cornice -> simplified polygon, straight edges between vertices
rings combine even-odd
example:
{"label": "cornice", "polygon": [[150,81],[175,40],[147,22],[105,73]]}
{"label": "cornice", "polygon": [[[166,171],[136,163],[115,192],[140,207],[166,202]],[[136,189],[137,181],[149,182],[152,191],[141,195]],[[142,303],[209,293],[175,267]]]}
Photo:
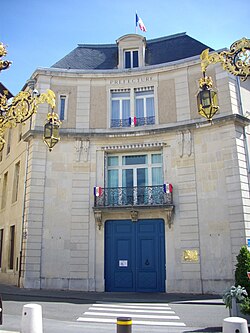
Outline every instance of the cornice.
{"label": "cornice", "polygon": [[[160,125],[150,126],[150,128],[132,128],[124,129],[126,128],[108,129],[72,129],[62,128],[60,131],[60,136],[62,137],[89,138],[94,137],[119,138],[134,137],[151,136],[159,134],[175,132],[189,130],[196,130],[206,128],[210,126],[221,126],[227,123],[234,123],[242,127],[248,126],[250,123],[250,119],[242,115],[238,114],[232,114],[226,115],[215,117],[212,122],[208,122],[203,120],[198,119],[164,125]],[[43,134],[43,127],[39,126],[26,132],[23,136],[23,140],[28,140],[29,137]]]}

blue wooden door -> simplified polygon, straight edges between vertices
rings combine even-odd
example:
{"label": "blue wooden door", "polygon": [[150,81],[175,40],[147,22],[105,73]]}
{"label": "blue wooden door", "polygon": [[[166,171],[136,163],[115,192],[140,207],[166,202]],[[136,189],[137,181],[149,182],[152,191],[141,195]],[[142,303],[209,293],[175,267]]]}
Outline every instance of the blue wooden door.
{"label": "blue wooden door", "polygon": [[159,219],[155,220],[139,220],[137,223],[130,220],[106,221],[105,225],[105,291],[140,292],[161,292],[165,291],[165,242],[164,221]]}

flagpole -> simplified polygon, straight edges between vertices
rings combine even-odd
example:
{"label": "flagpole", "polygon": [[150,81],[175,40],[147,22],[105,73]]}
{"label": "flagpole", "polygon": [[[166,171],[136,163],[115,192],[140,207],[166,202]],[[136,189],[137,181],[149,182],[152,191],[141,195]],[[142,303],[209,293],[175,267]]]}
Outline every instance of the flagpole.
{"label": "flagpole", "polygon": [[135,24],[136,22],[135,28],[135,32],[137,35],[137,11],[135,12],[136,16],[135,14],[135,22],[136,20]]}

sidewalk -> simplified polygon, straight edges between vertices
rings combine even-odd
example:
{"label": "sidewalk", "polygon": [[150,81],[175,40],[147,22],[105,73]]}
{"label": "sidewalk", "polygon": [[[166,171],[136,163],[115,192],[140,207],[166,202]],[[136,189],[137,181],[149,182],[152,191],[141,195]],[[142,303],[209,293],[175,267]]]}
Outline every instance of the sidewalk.
{"label": "sidewalk", "polygon": [[38,289],[29,289],[19,288],[15,286],[0,284],[0,294],[3,300],[9,295],[16,295],[34,297],[41,298],[62,299],[66,299],[82,301],[89,301],[93,302],[97,301],[110,302],[166,302],[179,302],[198,301],[201,303],[204,301],[217,302],[215,303],[222,302],[221,295],[210,295],[192,294],[170,293],[156,293],[116,292],[96,292],[76,291],[60,290]]}

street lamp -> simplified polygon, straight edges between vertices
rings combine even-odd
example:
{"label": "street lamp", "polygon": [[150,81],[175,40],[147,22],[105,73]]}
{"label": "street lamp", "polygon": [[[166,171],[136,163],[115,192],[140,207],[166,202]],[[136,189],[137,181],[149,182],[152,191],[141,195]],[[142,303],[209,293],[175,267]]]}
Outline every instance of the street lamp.
{"label": "street lamp", "polygon": [[205,117],[208,121],[212,121],[213,116],[215,115],[219,108],[218,103],[217,96],[217,92],[215,92],[212,88],[212,82],[213,84],[211,77],[207,77],[203,71],[203,76],[204,77],[199,80],[200,90],[197,95],[197,98],[198,112],[201,116]]}
{"label": "street lamp", "polygon": [[59,128],[61,123],[59,119],[57,114],[52,110],[52,112],[50,113],[48,113],[47,117],[48,121],[45,123],[44,128],[44,132],[43,139],[44,143],[48,146],[50,152],[55,145],[60,139],[59,134]]}
{"label": "street lamp", "polygon": [[250,39],[243,38],[237,41],[232,44],[229,51],[223,51],[219,53],[215,52],[209,54],[209,49],[205,49],[200,55],[201,61],[201,66],[203,77],[199,81],[200,86],[200,90],[197,95],[198,113],[209,121],[212,121],[213,116],[215,115],[219,108],[217,98],[217,94],[212,88],[212,81],[211,77],[206,77],[206,70],[208,65],[217,63],[221,62],[223,69],[236,76],[240,77],[241,80],[244,81],[250,76]]}
{"label": "street lamp", "polygon": [[[23,123],[36,113],[39,105],[45,103],[49,104],[52,109],[52,112],[49,112],[47,117],[48,121],[45,125],[46,129],[50,126],[52,130],[50,132],[46,131],[46,137],[44,134],[44,141],[51,151],[54,145],[60,140],[59,135],[59,128],[61,124],[57,114],[54,112],[55,104],[55,95],[53,91],[49,89],[44,93],[40,94],[37,90],[34,90],[29,88],[29,90],[19,92],[17,95],[10,99],[10,95],[7,89],[3,89],[3,91],[0,91],[0,151],[2,151],[5,143],[4,136],[5,131],[9,128],[16,127],[18,123]],[[7,53],[5,46],[1,42],[0,44],[0,71],[6,69],[11,65],[10,61],[6,61],[1,60]],[[51,135],[49,138],[49,134]]]}

